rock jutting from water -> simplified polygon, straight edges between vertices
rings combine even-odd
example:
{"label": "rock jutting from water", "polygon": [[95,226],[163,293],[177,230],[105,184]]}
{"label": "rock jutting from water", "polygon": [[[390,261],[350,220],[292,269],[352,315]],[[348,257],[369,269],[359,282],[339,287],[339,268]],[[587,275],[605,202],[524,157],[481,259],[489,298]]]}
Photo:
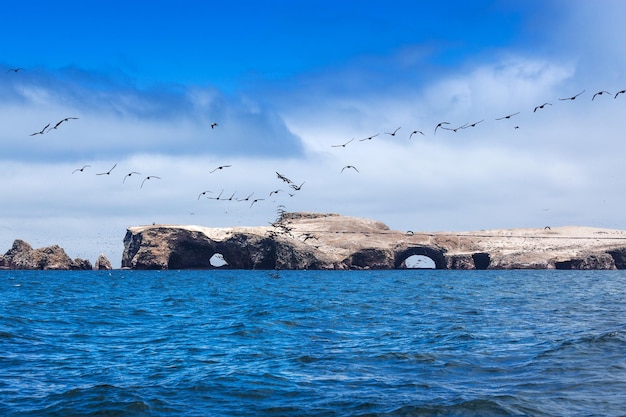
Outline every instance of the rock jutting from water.
{"label": "rock jutting from water", "polygon": [[[72,260],[60,246],[54,245],[37,249],[33,249],[31,245],[21,239],[16,239],[11,248],[4,255],[0,255],[0,269],[42,270],[89,270],[93,269],[92,265],[89,260],[78,258]],[[102,260],[98,259],[102,265],[106,257]],[[106,261],[110,267],[110,262]]]}
{"label": "rock jutting from water", "polygon": [[323,213],[283,213],[271,226],[219,228],[195,226],[157,225],[129,227],[125,236],[122,267],[133,269],[208,269],[219,268],[242,269],[398,269],[407,267],[407,259],[415,254],[431,258],[436,269],[626,269],[626,231],[574,226],[547,228],[504,229],[469,232],[404,232],[391,230],[384,224],[375,220]]}

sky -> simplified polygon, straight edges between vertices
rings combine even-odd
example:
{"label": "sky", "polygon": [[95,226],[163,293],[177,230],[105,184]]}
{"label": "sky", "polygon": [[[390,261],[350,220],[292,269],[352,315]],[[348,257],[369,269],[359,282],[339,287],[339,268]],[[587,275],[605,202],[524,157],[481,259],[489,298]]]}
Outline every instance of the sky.
{"label": "sky", "polygon": [[95,261],[102,252],[119,268],[127,227],[157,223],[217,227],[270,225],[281,210],[333,213],[378,220],[399,231],[462,231],[571,225],[626,229],[623,126],[626,98],[626,54],[622,18],[626,13],[626,3],[616,0],[526,0],[358,1],[137,1],[35,1],[6,3],[0,16],[0,180],[3,184],[0,208],[0,254],[8,251],[15,239],[23,239],[36,248],[57,244],[71,256]]}

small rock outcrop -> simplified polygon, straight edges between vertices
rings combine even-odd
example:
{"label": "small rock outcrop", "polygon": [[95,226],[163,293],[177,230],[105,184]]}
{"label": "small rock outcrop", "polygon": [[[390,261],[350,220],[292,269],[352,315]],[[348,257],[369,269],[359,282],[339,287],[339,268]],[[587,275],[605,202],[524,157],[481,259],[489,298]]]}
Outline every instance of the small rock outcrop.
{"label": "small rock outcrop", "polygon": [[98,257],[93,268],[95,270],[113,270],[112,265],[108,258],[103,254],[101,253]]}
{"label": "small rock outcrop", "polygon": [[79,258],[72,260],[60,246],[54,245],[38,249],[33,249],[31,245],[21,239],[16,239],[11,248],[2,257],[0,261],[0,266],[5,269],[49,270],[89,270],[93,268],[90,262]]}
{"label": "small rock outcrop", "polygon": [[[430,258],[437,269],[626,269],[626,231],[583,227],[556,227],[549,229],[503,229],[473,232],[405,232],[391,230],[384,224],[374,220],[323,213],[282,213],[279,219],[270,226],[254,227],[214,228],[195,226],[152,225],[129,228],[124,239],[123,268],[138,269],[208,269],[219,268],[242,269],[398,269],[407,267],[407,258],[416,255]],[[211,258],[217,255],[225,261],[218,266],[212,265]]]}

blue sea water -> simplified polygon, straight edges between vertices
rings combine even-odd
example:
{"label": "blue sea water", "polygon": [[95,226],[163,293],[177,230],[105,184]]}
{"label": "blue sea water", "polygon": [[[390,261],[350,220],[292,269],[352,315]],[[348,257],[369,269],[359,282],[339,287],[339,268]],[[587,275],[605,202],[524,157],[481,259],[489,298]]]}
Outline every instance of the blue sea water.
{"label": "blue sea water", "polygon": [[448,271],[426,270],[376,271],[114,271],[0,271],[0,416],[420,416],[593,415],[626,415],[626,271]]}

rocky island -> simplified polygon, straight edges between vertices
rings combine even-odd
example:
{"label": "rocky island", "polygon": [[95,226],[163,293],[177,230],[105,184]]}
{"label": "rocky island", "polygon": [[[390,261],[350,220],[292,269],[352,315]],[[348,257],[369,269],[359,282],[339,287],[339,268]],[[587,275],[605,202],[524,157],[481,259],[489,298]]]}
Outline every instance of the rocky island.
{"label": "rocky island", "polygon": [[[626,269],[626,231],[586,227],[567,227],[483,230],[472,232],[427,232],[395,231],[378,221],[327,213],[285,212],[271,225],[255,227],[213,228],[200,226],[153,225],[127,228],[121,267],[133,269],[204,269],[219,268],[242,269],[397,269],[406,268],[409,257],[416,255],[431,258],[436,269]],[[217,257],[222,262],[216,265],[213,259]]]}

